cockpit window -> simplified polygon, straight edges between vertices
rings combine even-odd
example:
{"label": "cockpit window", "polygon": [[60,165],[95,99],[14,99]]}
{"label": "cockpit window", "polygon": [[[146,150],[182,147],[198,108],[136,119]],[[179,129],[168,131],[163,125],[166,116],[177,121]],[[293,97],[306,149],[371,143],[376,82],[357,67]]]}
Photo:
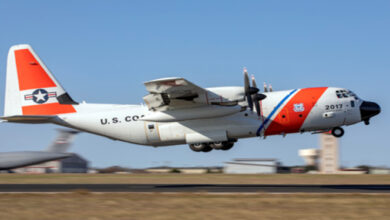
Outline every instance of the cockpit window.
{"label": "cockpit window", "polygon": [[349,96],[356,98],[354,99],[357,100],[359,99],[356,94],[351,91],[348,91]]}
{"label": "cockpit window", "polygon": [[349,93],[345,90],[337,90],[336,93],[337,97],[340,98],[348,98],[349,97]]}
{"label": "cockpit window", "polygon": [[336,90],[336,96],[339,98],[345,98],[352,97],[356,100],[358,100],[358,98],[352,91],[346,90]]}
{"label": "cockpit window", "polygon": [[340,90],[338,90],[337,89],[336,94],[338,98],[342,98],[343,97]]}

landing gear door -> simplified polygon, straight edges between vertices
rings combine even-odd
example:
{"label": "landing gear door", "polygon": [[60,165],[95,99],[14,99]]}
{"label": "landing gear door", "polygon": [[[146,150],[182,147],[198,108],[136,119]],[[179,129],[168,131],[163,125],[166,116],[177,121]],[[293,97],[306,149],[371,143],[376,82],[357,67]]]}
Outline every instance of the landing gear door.
{"label": "landing gear door", "polygon": [[160,141],[160,137],[159,132],[158,123],[154,122],[145,122],[145,131],[148,142],[151,143],[159,142]]}

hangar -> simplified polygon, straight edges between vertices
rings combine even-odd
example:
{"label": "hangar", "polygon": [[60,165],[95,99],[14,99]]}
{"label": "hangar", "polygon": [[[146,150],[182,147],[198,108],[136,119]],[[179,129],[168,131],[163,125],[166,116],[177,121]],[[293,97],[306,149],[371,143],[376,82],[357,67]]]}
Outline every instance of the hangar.
{"label": "hangar", "polygon": [[247,158],[243,159],[233,159],[235,160],[229,162],[225,162],[224,171],[224,173],[231,174],[272,174],[276,173],[280,164],[276,159],[269,159],[252,158],[245,159]]}

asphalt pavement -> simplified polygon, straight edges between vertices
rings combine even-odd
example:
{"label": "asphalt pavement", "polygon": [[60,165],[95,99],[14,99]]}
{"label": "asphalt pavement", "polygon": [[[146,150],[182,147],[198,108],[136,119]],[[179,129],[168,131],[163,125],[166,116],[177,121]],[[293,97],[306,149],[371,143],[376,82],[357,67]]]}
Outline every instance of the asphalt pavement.
{"label": "asphalt pavement", "polygon": [[68,192],[78,190],[86,190],[92,192],[200,192],[223,193],[390,193],[390,185],[289,185],[285,184],[281,185],[269,184],[0,184],[0,192]]}

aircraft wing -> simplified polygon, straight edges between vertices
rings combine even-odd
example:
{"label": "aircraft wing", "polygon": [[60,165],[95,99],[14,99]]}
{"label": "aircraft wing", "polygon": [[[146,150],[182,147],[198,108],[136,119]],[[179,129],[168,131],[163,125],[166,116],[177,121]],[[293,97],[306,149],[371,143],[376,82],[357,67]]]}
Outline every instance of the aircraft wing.
{"label": "aircraft wing", "polygon": [[21,152],[1,152],[0,155],[0,170],[5,170],[17,168],[32,165],[41,163],[54,160],[62,159],[71,156],[71,154],[67,153],[43,152],[45,151],[23,151]]}
{"label": "aircraft wing", "polygon": [[148,92],[150,93],[143,98],[150,110],[159,111],[175,110],[176,109],[189,108],[200,107],[210,105],[236,105],[236,102],[233,103],[229,100],[209,90],[200,87],[194,84],[183,78],[176,77],[172,78],[165,78],[149,81],[144,83]]}

